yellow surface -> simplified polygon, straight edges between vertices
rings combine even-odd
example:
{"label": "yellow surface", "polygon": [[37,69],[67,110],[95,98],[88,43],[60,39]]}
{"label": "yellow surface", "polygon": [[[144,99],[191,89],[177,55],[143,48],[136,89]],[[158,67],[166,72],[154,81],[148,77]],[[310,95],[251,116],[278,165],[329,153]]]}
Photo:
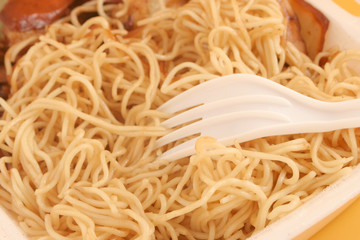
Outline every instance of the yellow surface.
{"label": "yellow surface", "polygon": [[[334,2],[346,11],[355,16],[360,16],[360,1],[358,0],[333,0],[333,2]],[[359,238],[360,240],[360,237]]]}
{"label": "yellow surface", "polygon": [[[309,240],[360,240],[360,198],[359,198],[333,220],[317,233]],[[331,201],[331,199],[328,200]]]}

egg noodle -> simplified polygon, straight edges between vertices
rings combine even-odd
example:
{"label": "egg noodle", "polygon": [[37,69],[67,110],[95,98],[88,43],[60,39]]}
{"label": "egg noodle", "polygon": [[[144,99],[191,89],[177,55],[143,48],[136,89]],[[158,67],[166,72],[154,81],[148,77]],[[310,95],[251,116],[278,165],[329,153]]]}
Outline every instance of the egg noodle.
{"label": "egg noodle", "polygon": [[[285,215],[346,174],[357,164],[360,133],[358,129],[348,129],[331,132],[269,137],[225,147],[209,136],[200,138],[196,144],[196,155],[171,162],[163,160],[155,162],[155,158],[175,144],[170,144],[160,149],[155,148],[155,139],[169,132],[160,123],[170,116],[155,109],[172,97],[204,81],[232,73],[249,73],[263,76],[313,98],[328,101],[339,101],[360,97],[360,77],[345,64],[350,61],[360,61],[360,51],[352,50],[339,52],[335,50],[321,53],[312,61],[284,39],[285,19],[277,0],[192,0],[178,7],[179,1],[157,1],[150,14],[139,19],[131,31],[125,30],[124,23],[132,17],[131,1],[109,3],[99,0],[87,2],[76,8],[65,18],[49,26],[44,34],[16,44],[6,54],[5,63],[11,86],[12,96],[7,100],[0,99],[3,113],[0,123],[0,204],[14,216],[25,233],[33,239],[244,239]],[[98,15],[82,22],[82,16],[94,12]],[[322,65],[321,58],[328,61]]]}

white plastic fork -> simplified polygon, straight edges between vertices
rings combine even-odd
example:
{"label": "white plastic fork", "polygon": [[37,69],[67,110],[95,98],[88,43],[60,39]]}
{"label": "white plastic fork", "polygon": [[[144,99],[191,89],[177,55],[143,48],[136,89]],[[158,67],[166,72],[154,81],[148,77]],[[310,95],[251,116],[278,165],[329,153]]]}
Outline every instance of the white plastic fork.
{"label": "white plastic fork", "polygon": [[[360,127],[360,98],[341,102],[325,102],[313,99],[265,78],[249,74],[234,74],[207,81],[194,87],[171,99],[160,107],[159,110],[168,113],[175,113],[184,111],[161,123],[164,127],[173,128],[188,122],[195,121],[173,131],[157,140],[156,145],[160,147],[180,139],[200,133],[200,136],[210,136],[216,138],[220,142],[226,145],[232,145],[234,141],[243,142],[267,136],[330,131],[339,129]],[[174,160],[191,155],[195,153],[195,142],[199,137],[195,137],[164,152],[159,158],[161,159]],[[190,110],[182,111],[190,108]]]}

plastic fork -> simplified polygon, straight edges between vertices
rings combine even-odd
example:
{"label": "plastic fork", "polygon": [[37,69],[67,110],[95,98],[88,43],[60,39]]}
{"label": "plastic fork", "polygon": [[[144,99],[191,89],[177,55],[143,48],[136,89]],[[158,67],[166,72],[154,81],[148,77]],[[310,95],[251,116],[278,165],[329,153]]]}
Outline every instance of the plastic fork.
{"label": "plastic fork", "polygon": [[[188,122],[192,122],[175,130],[157,140],[157,147],[163,146],[174,141],[200,133],[200,136],[210,136],[218,139],[218,141],[228,146],[234,143],[234,141],[243,142],[267,136],[330,131],[339,129],[360,127],[360,98],[341,102],[326,102],[313,99],[263,77],[249,74],[234,74],[207,81],[188,90],[164,103],[158,110],[168,113],[174,113],[181,112],[163,122],[162,126],[172,129]],[[168,150],[161,155],[160,159],[174,160],[191,155],[195,153],[195,142],[200,137],[195,137]]]}

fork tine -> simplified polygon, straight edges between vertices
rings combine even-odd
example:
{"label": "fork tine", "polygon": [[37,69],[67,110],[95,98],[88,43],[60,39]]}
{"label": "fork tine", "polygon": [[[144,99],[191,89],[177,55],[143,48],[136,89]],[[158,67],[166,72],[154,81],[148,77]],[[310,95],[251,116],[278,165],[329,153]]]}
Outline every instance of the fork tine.
{"label": "fork tine", "polygon": [[[272,112],[262,111],[248,111],[246,112],[237,112],[214,117],[203,120],[200,121],[174,131],[163,137],[165,139],[159,139],[156,144],[160,147],[166,144],[190,135],[200,130],[202,136],[210,136],[215,138],[224,145],[231,145],[236,138],[241,142],[249,140],[255,137],[260,137],[261,130],[266,129],[269,134],[269,136],[272,135],[271,127],[279,124],[283,124],[289,122],[289,119],[284,115]],[[194,154],[195,152],[195,142],[200,137],[196,137],[174,147],[163,153],[158,159],[165,159],[171,161]],[[263,129],[259,128],[259,121],[263,124]]]}
{"label": "fork tine", "polygon": [[195,144],[198,137],[195,138],[190,140],[189,140],[174,147],[163,153],[161,156],[157,157],[157,160],[162,160],[162,159],[170,161],[172,161],[185,157],[192,155],[195,153]]}
{"label": "fork tine", "polygon": [[228,98],[214,102],[204,104],[179,114],[162,122],[161,125],[167,128],[172,128],[177,126],[194,120],[208,118],[214,116],[228,113],[233,112],[237,112],[255,110],[269,110],[269,104],[271,104],[271,108],[273,109],[277,107],[291,106],[291,103],[287,100],[278,96],[251,95],[253,96],[240,96],[232,98]]}
{"label": "fork tine", "polygon": [[167,144],[186,137],[199,133],[204,136],[204,135],[213,137],[218,138],[222,138],[225,136],[232,136],[236,132],[246,132],[259,125],[257,120],[261,121],[261,124],[272,124],[280,122],[290,122],[289,118],[282,114],[274,112],[268,111],[248,111],[236,112],[225,114],[219,115],[198,121],[173,131],[166,135],[160,138],[156,142],[156,146],[159,147],[163,146]]}
{"label": "fork tine", "polygon": [[[173,113],[189,108],[205,103],[213,102],[219,100],[226,98],[234,97],[242,95],[248,95],[253,92],[261,94],[265,91],[265,92],[269,92],[269,88],[263,88],[264,80],[269,83],[266,85],[277,85],[277,84],[268,79],[262,78],[262,77],[250,74],[234,74],[217,78],[203,83],[191,88],[184,92],[171,99],[158,108],[158,110],[164,112],[169,113]],[[249,89],[254,89],[255,86],[256,91],[252,91]]]}

